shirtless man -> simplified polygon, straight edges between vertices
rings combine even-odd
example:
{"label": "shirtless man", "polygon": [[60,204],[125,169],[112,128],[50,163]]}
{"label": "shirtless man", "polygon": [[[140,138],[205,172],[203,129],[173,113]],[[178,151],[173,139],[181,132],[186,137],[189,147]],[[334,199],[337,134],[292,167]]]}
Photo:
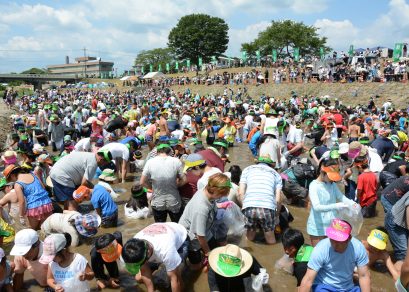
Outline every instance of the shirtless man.
{"label": "shirtless man", "polygon": [[348,128],[348,133],[349,143],[353,142],[354,141],[358,141],[359,138],[361,133],[360,134],[360,129],[359,125],[356,124],[357,118],[355,117],[353,117]]}
{"label": "shirtless man", "polygon": [[170,132],[168,128],[167,121],[168,114],[167,112],[163,112],[160,117],[159,124],[160,134],[160,138],[161,140],[170,137]]}

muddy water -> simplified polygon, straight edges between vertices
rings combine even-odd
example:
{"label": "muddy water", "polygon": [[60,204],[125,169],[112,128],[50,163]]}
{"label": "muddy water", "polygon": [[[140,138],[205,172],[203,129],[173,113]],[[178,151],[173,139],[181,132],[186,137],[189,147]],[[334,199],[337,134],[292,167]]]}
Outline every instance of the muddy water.
{"label": "muddy water", "polygon": [[[296,283],[295,278],[283,271],[276,271],[274,267],[275,263],[283,254],[283,250],[280,243],[273,246],[268,246],[262,243],[256,243],[250,242],[243,238],[241,244],[241,246],[253,254],[270,275],[269,286],[266,291],[296,291]],[[144,227],[154,222],[153,219],[139,220],[131,220],[124,218],[123,205],[121,202],[126,201],[130,195],[129,189],[133,183],[131,181],[124,184],[117,184],[112,187],[117,188],[125,188],[127,191],[121,194],[120,198],[119,215],[120,221],[117,228],[103,229],[97,234],[101,234],[118,230],[122,232],[124,242],[132,237],[140,230]],[[186,286],[186,291],[196,291],[200,292],[209,291],[206,273],[194,274],[186,270],[183,275]],[[253,158],[247,147],[246,143],[230,149],[230,160],[235,164],[239,165],[243,168],[253,163]],[[387,273],[371,271],[372,285],[372,291],[394,291],[394,285],[392,277]],[[295,219],[291,224],[292,227],[303,231],[307,243],[309,243],[309,238],[305,231],[309,212],[306,208],[290,207],[289,208]],[[362,239],[366,237],[371,229],[383,224],[383,212],[382,207],[379,202],[378,207],[378,214],[377,218],[365,219],[359,238]],[[145,291],[144,286],[138,287],[130,275],[123,271],[121,273],[121,291]],[[89,260],[90,245],[82,245],[75,248],[75,252],[81,253]],[[30,274],[26,273],[30,291],[42,291],[42,289],[32,285],[33,281]],[[89,283],[93,291],[96,291],[95,279]],[[138,173],[134,175],[134,179],[140,178]],[[171,291],[166,289],[162,289],[159,291]],[[228,169],[230,165],[225,168]]]}

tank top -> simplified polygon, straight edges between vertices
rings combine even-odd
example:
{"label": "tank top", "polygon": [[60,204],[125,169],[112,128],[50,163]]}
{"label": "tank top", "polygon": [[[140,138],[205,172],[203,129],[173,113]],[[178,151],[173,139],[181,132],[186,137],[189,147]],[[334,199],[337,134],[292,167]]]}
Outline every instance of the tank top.
{"label": "tank top", "polygon": [[51,200],[47,192],[42,186],[38,178],[32,173],[29,173],[33,176],[34,180],[32,183],[27,184],[20,181],[16,181],[16,183],[20,185],[23,189],[23,193],[25,198],[26,204],[26,208],[29,209],[27,210],[32,209],[51,203]]}

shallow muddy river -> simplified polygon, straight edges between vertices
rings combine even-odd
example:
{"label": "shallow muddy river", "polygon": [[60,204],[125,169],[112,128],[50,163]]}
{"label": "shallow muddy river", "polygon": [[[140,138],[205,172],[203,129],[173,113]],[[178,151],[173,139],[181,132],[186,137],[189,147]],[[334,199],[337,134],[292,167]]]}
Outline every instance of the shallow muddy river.
{"label": "shallow muddy river", "polygon": [[[296,279],[284,271],[276,271],[274,267],[276,261],[283,256],[284,252],[281,243],[272,246],[268,246],[262,243],[256,243],[250,242],[243,238],[240,246],[252,253],[262,266],[266,268],[270,276],[269,284],[265,291],[296,291]],[[118,228],[100,229],[98,234],[101,234],[118,230],[122,232],[124,242],[132,237],[140,230],[144,227],[154,222],[152,218],[144,220],[132,220],[124,218],[123,203],[120,203],[119,210],[119,216],[120,220]],[[203,272],[198,275],[187,271],[183,273],[185,284],[185,291],[195,291],[200,292],[209,291],[207,280],[207,274]],[[240,144],[230,150],[230,159],[234,164],[238,164],[242,169],[247,166],[253,163],[253,158],[246,144]],[[395,291],[392,277],[387,273],[371,271],[372,285],[372,291]],[[303,231],[307,243],[309,243],[309,238],[305,231],[309,212],[306,208],[288,207],[295,219],[291,224],[291,227],[299,229]],[[383,210],[379,201],[377,208],[378,212],[378,217],[365,220],[358,239],[364,239],[368,235],[370,230],[380,225],[383,225]],[[145,291],[144,286],[138,287],[132,277],[123,270],[121,273],[121,291]],[[132,182],[130,181],[124,184],[116,184],[112,186],[116,189],[124,187],[127,191],[121,194],[119,201],[123,202],[129,199]],[[89,256],[90,246],[82,244],[73,251],[83,254],[89,261]],[[29,291],[42,291],[44,290],[29,284],[33,281],[31,274],[27,273],[25,277],[27,281]],[[90,284],[92,291],[96,291],[96,282],[94,279]],[[135,173],[134,179],[139,179],[139,173]],[[163,289],[159,291],[169,291],[171,290]],[[231,166],[228,163],[226,170]],[[387,249],[391,250],[390,244]],[[107,288],[106,291],[112,291]]]}

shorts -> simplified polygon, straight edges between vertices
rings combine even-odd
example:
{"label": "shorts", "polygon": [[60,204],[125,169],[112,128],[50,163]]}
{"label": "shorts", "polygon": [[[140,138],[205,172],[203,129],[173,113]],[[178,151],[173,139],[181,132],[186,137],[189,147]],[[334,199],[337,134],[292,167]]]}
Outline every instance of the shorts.
{"label": "shorts", "polygon": [[35,208],[29,209],[26,212],[26,216],[29,217],[33,218],[40,221],[47,219],[53,212],[53,205],[50,201],[50,203],[43,205],[40,206]]}
{"label": "shorts", "polygon": [[100,219],[102,219],[101,226],[104,228],[117,227],[118,219],[118,211],[117,211],[113,214],[108,216],[104,216]]}
{"label": "shorts", "polygon": [[202,257],[201,248],[199,243],[196,239],[192,241],[188,237],[182,245],[178,250],[178,252],[180,255],[182,259],[184,259],[188,258],[190,263],[194,265],[202,262]]}
{"label": "shorts", "polygon": [[57,182],[51,178],[51,180],[53,184],[53,192],[57,202],[63,202],[73,200],[73,196],[72,198],[73,192],[77,189],[75,188],[74,188],[62,185]]}
{"label": "shorts", "polygon": [[246,218],[246,222],[245,225],[246,229],[256,230],[259,226],[264,232],[270,232],[275,230],[275,211],[271,209],[251,207],[250,207],[243,210],[243,213]]}
{"label": "shorts", "polygon": [[374,201],[373,203],[367,206],[362,206],[361,212],[364,218],[371,218],[376,216],[376,209],[377,201]]}

